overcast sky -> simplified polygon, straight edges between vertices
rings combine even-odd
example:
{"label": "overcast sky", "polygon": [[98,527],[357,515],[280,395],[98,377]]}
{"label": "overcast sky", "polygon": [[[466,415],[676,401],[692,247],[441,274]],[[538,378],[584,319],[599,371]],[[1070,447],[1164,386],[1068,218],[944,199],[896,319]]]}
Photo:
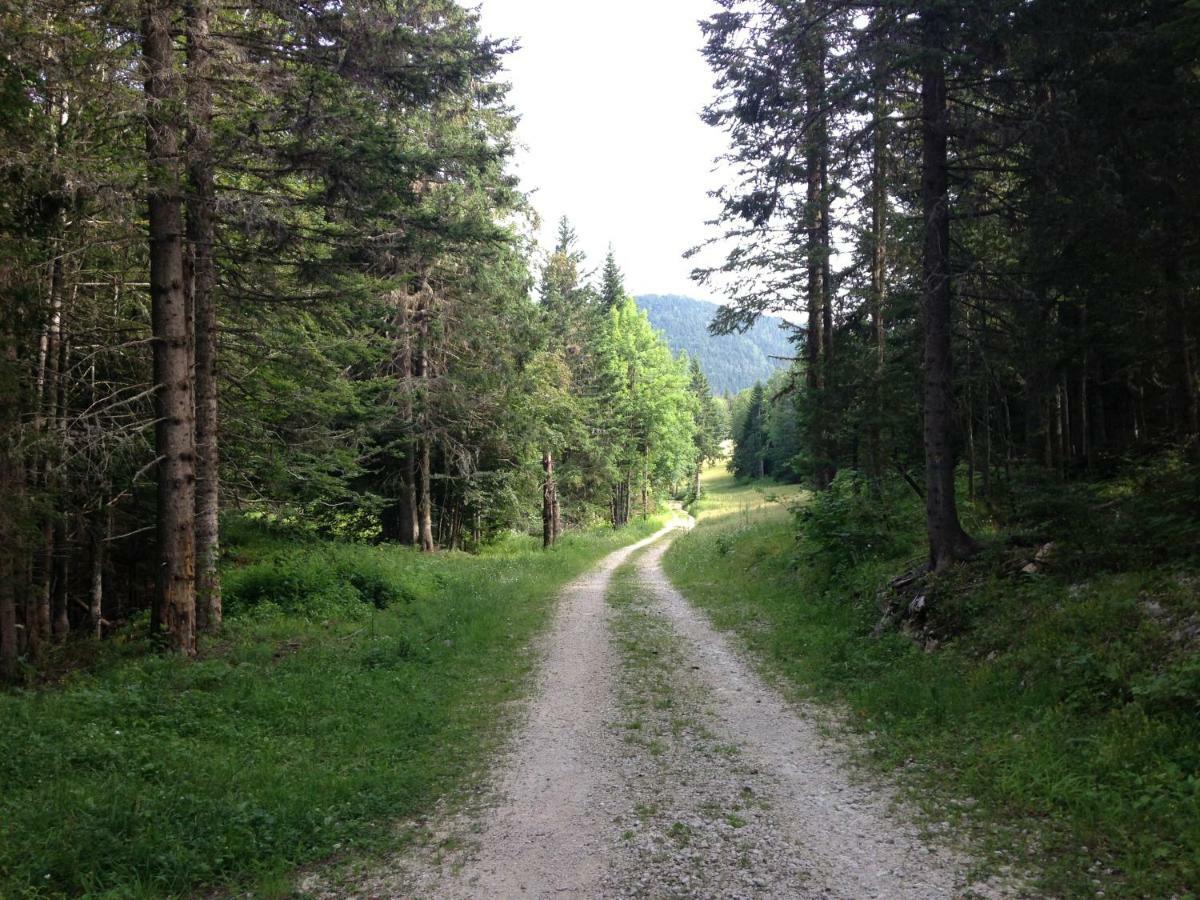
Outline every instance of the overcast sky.
{"label": "overcast sky", "polygon": [[680,293],[712,300],[688,278],[692,264],[680,255],[710,234],[704,223],[716,211],[706,192],[718,185],[711,165],[725,147],[723,134],[702,124],[698,114],[712,94],[712,75],[699,51],[703,40],[697,22],[715,11],[713,0],[610,0],[600,3],[571,0],[481,0],[483,30],[492,37],[517,38],[522,48],[507,59],[510,101],[521,118],[516,170],[543,220],[542,245],[550,248],[558,218],[566,213],[573,222],[591,268],[599,268],[611,241],[631,293]]}

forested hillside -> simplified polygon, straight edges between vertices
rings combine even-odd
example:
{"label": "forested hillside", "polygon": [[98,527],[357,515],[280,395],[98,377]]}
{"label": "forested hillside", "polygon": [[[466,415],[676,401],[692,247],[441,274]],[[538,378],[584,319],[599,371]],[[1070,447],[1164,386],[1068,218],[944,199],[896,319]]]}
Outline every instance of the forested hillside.
{"label": "forested hillside", "polygon": [[674,352],[684,352],[698,360],[714,392],[718,394],[734,394],[770,377],[774,371],[786,367],[796,351],[790,339],[792,331],[782,319],[767,315],[761,317],[743,333],[714,334],[708,329],[718,309],[710,303],[676,295],[641,295],[636,298],[637,304],[648,316],[652,325],[661,331]]}

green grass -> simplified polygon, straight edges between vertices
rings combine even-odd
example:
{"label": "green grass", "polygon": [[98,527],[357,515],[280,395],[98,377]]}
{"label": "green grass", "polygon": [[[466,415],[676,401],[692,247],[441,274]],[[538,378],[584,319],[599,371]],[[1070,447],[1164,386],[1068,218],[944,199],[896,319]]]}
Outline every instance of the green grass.
{"label": "green grass", "polygon": [[232,616],[224,633],[192,664],[151,654],[143,641],[128,637],[106,642],[100,656],[53,687],[0,694],[0,897],[66,896],[127,897],[190,895],[207,888],[243,888],[260,897],[286,893],[295,867],[323,859],[352,857],[396,845],[398,820],[430,810],[434,801],[477,773],[501,739],[504,703],[523,695],[534,660],[527,648],[545,625],[558,589],[607,552],[660,527],[653,519],[616,533],[608,529],[567,537],[549,554],[522,538],[479,556],[453,553],[425,556],[397,548],[309,542],[297,548],[289,538],[240,527],[232,529],[233,568],[227,578]]}
{"label": "green grass", "polygon": [[[847,494],[821,500],[800,526],[775,503],[754,507],[749,489],[713,472],[694,532],[677,540],[665,557],[667,573],[681,590],[708,613],[717,627],[737,632],[758,662],[804,696],[839,706],[850,726],[868,735],[869,764],[903,773],[903,781],[930,804],[930,813],[974,830],[987,862],[1025,852],[1039,893],[1057,896],[1194,897],[1200,889],[1200,603],[1194,515],[1185,512],[1195,476],[1168,471],[1083,487],[1045,486],[1036,498],[1017,498],[999,530],[982,509],[966,511],[976,532],[991,536],[983,559],[935,581],[928,592],[943,639],[935,652],[925,652],[904,634],[871,635],[880,613],[875,591],[922,556],[921,512],[914,501],[894,497],[885,522],[866,522]],[[1049,538],[1057,540],[1054,563],[1036,575],[1020,574],[1018,562]]]}

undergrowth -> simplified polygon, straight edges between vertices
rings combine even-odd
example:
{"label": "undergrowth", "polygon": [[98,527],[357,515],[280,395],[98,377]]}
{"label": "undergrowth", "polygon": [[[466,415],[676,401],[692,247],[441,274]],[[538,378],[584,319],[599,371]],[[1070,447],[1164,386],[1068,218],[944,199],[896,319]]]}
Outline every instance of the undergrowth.
{"label": "undergrowth", "polygon": [[103,644],[101,656],[52,686],[0,695],[0,897],[152,897],[192,895],[202,888],[247,889],[253,896],[270,896],[298,864],[366,852],[395,842],[395,822],[429,809],[434,800],[477,770],[497,743],[503,703],[521,695],[532,665],[529,643],[546,622],[557,590],[605,553],[658,528],[655,519],[615,533],[610,529],[566,537],[546,554],[532,540],[514,539],[480,556],[452,553],[425,556],[405,549],[330,543],[235,524],[227,534],[229,562],[225,583],[230,616],[222,635],[203,644],[201,660],[189,663],[154,654],[133,631]]}
{"label": "undergrowth", "polygon": [[923,646],[895,630],[874,635],[880,616],[880,589],[924,557],[920,501],[899,485],[881,506],[847,477],[788,517],[775,506],[722,517],[719,495],[746,491],[721,478],[709,479],[717,498],[691,534],[677,541],[664,560],[669,576],[723,628],[738,631],[757,657],[805,696],[838,704],[852,727],[866,733],[873,763],[887,770],[904,770],[906,783],[932,802],[931,813],[971,828],[994,867],[1023,847],[1040,891],[1055,896],[1193,897],[1200,889],[1200,531],[1196,469],[1175,456],[1135,465],[1100,483],[1024,479],[1019,487],[963,510],[970,530],[986,540],[982,557],[923,584],[940,641]]}

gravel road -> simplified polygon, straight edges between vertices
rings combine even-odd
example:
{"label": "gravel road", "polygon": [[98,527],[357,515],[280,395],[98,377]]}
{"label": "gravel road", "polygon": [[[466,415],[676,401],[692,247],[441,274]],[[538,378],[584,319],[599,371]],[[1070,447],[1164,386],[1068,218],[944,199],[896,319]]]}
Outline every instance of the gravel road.
{"label": "gravel road", "polygon": [[691,524],[680,519],[656,535],[612,554],[566,590],[544,647],[545,662],[524,721],[490,784],[421,830],[426,838],[381,868],[309,878],[301,889],[310,897],[552,898],[663,897],[715,898],[892,898],[896,900],[1006,896],[997,885],[970,883],[968,860],[942,847],[926,845],[886,787],[850,775],[847,749],[825,733],[821,716],[790,704],[748,666],[730,644],[669,584],[660,567],[669,532]]}

